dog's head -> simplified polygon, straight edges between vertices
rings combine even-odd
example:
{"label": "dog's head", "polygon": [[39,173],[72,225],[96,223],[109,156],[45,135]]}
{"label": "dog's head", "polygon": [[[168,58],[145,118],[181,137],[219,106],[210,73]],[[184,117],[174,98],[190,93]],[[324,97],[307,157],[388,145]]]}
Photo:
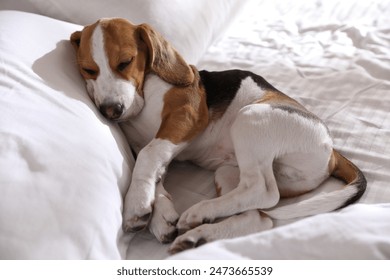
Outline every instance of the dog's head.
{"label": "dog's head", "polygon": [[149,26],[145,24],[135,25],[124,19],[115,18],[111,19],[102,19],[91,25],[87,26],[81,31],[74,32],[70,39],[77,53],[77,61],[81,74],[86,81],[88,94],[105,117],[112,120],[121,121],[132,117],[138,114],[144,106],[143,85],[146,74],[150,72],[154,73],[167,82],[177,86],[185,86],[191,84],[194,79],[194,75],[190,67],[171,45]]}

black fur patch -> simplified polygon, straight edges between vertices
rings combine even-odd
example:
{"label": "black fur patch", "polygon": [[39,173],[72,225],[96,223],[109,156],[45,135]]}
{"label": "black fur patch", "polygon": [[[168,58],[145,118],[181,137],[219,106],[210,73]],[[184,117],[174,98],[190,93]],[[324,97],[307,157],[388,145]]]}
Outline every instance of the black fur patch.
{"label": "black fur patch", "polygon": [[263,89],[270,90],[275,90],[275,88],[271,85],[263,78],[251,72],[247,71],[239,70],[235,69],[235,70],[220,71],[210,72],[205,70],[199,71],[201,82],[205,89],[207,97],[207,105],[209,109],[227,108],[235,97],[237,92],[240,87],[241,83],[245,78],[250,77]]}

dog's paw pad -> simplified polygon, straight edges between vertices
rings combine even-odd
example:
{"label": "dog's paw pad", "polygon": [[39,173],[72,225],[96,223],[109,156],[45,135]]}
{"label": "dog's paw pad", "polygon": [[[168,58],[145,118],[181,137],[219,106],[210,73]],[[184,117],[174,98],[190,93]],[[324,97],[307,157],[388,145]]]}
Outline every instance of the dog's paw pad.
{"label": "dog's paw pad", "polygon": [[161,235],[159,239],[161,243],[166,244],[173,242],[178,235],[178,231],[175,227],[171,232]]}
{"label": "dog's paw pad", "polygon": [[198,247],[208,242],[208,241],[202,230],[202,229],[197,228],[199,229],[194,229],[185,233],[185,234],[178,237],[176,239],[171,246],[169,250],[169,254],[174,254],[185,250]]}
{"label": "dog's paw pad", "polygon": [[137,232],[143,230],[148,224],[151,217],[151,213],[148,213],[144,215],[139,217],[137,216],[128,219],[124,221],[123,226],[124,233],[125,232]]}
{"label": "dog's paw pad", "polygon": [[188,249],[195,248],[195,242],[190,240],[184,240],[180,242],[176,242],[170,247],[169,252],[171,254],[175,254],[183,251]]}

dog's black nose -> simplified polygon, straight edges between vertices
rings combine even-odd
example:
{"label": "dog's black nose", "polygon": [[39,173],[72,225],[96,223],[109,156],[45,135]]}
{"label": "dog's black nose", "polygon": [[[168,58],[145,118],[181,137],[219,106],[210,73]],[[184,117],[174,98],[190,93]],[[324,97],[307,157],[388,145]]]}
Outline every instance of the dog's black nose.
{"label": "dog's black nose", "polygon": [[100,108],[101,113],[107,118],[113,120],[120,118],[121,115],[123,114],[124,108],[123,104],[117,103],[114,103],[110,104],[103,104]]}

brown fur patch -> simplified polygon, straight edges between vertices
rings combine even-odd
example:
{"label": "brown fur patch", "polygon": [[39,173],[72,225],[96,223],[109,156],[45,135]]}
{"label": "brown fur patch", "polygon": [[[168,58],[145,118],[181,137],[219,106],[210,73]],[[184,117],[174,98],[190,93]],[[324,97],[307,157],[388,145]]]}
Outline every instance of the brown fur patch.
{"label": "brown fur patch", "polygon": [[157,74],[161,78],[170,84],[182,86],[190,85],[194,80],[194,74],[190,67],[178,53],[161,35],[156,32],[147,24],[141,24],[139,27],[139,32],[142,39],[147,45],[149,52],[149,63],[151,70]]}
{"label": "brown fur patch", "polygon": [[306,111],[305,107],[292,98],[283,93],[276,90],[268,90],[261,99],[254,103],[266,103],[272,105],[288,105],[293,107],[299,109]]}
{"label": "brown fur patch", "polygon": [[337,151],[333,150],[332,157],[334,157],[333,169],[331,174],[335,177],[340,179],[347,183],[351,183],[357,180],[359,176],[359,171],[357,167],[351,162],[344,157],[339,153]]}
{"label": "brown fur patch", "polygon": [[329,174],[332,174],[334,172],[336,165],[336,158],[333,150],[332,153],[328,163],[328,166]]}
{"label": "brown fur patch", "polygon": [[80,72],[84,79],[96,79],[98,75],[92,75],[84,71],[83,69],[90,69],[94,71],[98,74],[100,69],[93,59],[92,54],[91,45],[92,35],[98,23],[96,23],[91,25],[87,26],[81,31],[74,32],[71,36],[71,42],[75,49],[77,53],[77,64],[78,62]]}
{"label": "brown fur patch", "polygon": [[292,98],[288,96],[283,93],[276,90],[268,90],[265,94],[261,99],[256,102],[261,103],[265,103],[270,105],[274,109],[278,109],[294,114],[294,113],[302,116],[307,119],[313,120],[313,121],[321,123],[326,127],[322,120],[314,114],[309,111],[302,105],[298,102]]}
{"label": "brown fur patch", "polygon": [[298,191],[294,189],[279,189],[280,197],[283,198],[290,198],[299,196],[309,192],[312,189],[308,190],[300,190]]}
{"label": "brown fur patch", "polygon": [[222,194],[222,188],[216,181],[215,183],[215,187],[217,196],[220,197]]}
{"label": "brown fur patch", "polygon": [[334,161],[335,161],[334,165],[334,169],[331,174],[333,176],[344,181],[345,183],[350,184],[354,184],[356,189],[356,193],[349,198],[345,203],[338,208],[339,209],[343,208],[350,204],[355,202],[363,195],[365,191],[367,186],[367,182],[365,177],[361,170],[350,161],[344,157],[339,153],[335,150],[333,150]]}
{"label": "brown fur patch", "polygon": [[[120,78],[134,82],[138,93],[143,96],[142,90],[145,74],[151,71],[167,82],[176,85],[184,86],[191,85],[194,81],[194,74],[191,68],[170,44],[159,34],[146,24],[135,25],[124,19],[116,18],[114,19],[103,19],[91,25],[87,26],[81,31],[76,32],[71,35],[71,42],[77,52],[77,59],[82,76],[86,79],[96,79],[99,73],[99,68],[92,58],[91,42],[93,32],[98,24],[101,26],[104,36],[105,51],[108,59],[111,70]],[[132,61],[122,70],[119,64],[124,63]],[[93,70],[95,73],[91,74],[83,69]]]}
{"label": "brown fur patch", "polygon": [[177,144],[181,142],[185,142],[191,140],[205,129],[209,123],[208,111],[205,92],[199,85],[199,76],[195,67],[191,67],[196,76],[195,80],[192,84],[185,87],[174,87],[167,92],[164,97],[164,104],[162,112],[162,122],[156,136],[158,138],[170,140],[173,143]]}
{"label": "brown fur patch", "polygon": [[[138,31],[138,27],[123,19],[113,19],[105,20],[103,19],[91,25],[87,26],[80,32],[76,32],[71,35],[71,41],[77,52],[77,58],[82,76],[86,79],[96,79],[99,74],[99,67],[94,61],[92,55],[92,48],[91,44],[93,32],[99,24],[103,31],[105,50],[112,71],[119,78],[134,82],[138,93],[142,96],[142,90],[147,61],[147,45],[142,41]],[[125,61],[131,63],[122,70],[118,66]],[[95,70],[96,74],[92,75],[83,69]]]}

